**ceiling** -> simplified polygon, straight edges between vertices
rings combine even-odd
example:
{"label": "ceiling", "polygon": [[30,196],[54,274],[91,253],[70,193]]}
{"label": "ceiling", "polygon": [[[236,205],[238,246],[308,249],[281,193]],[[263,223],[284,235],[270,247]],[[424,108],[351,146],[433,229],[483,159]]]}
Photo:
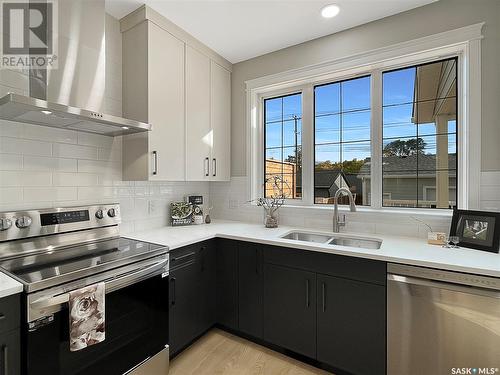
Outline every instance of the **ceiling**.
{"label": "ceiling", "polygon": [[[437,1],[431,0],[303,0],[106,0],[106,11],[117,18],[121,18],[145,3],[233,63],[242,61],[274,51],[382,18]],[[323,19],[319,13],[323,6],[332,3],[339,5],[341,10],[337,17],[330,19]]]}

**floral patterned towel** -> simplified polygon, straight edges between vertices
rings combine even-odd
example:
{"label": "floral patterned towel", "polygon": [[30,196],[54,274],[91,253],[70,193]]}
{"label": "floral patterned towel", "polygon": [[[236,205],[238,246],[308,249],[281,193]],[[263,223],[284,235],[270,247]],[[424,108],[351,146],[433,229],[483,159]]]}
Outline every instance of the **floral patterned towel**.
{"label": "floral patterned towel", "polygon": [[101,342],[105,340],[105,283],[100,283],[70,292],[69,301],[69,319],[70,341],[70,351],[77,351]]}

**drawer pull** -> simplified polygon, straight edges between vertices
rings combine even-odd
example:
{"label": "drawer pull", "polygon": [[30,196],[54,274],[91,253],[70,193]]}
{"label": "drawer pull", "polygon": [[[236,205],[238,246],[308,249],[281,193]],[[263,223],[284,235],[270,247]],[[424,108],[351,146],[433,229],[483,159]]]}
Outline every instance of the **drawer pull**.
{"label": "drawer pull", "polygon": [[172,262],[178,261],[195,255],[194,251],[189,253],[185,254],[178,257],[172,259]]}
{"label": "drawer pull", "polygon": [[6,318],[6,316],[4,314],[0,313],[0,321]]}

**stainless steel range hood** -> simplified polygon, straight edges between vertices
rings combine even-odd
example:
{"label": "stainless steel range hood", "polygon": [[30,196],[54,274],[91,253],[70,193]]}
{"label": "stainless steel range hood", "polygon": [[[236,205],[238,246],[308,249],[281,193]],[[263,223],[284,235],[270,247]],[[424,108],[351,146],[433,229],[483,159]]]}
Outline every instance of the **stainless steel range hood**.
{"label": "stainless steel range hood", "polygon": [[111,136],[116,136],[143,132],[151,130],[151,125],[146,123],[78,108],[50,102],[35,98],[10,93],[0,98],[0,118],[6,120],[80,131]]}
{"label": "stainless steel range hood", "polygon": [[[105,106],[105,98],[117,100],[116,82],[111,80],[110,87],[115,87],[114,98],[106,93],[107,88],[106,73],[116,70],[113,64],[121,64],[121,60],[111,54],[111,61],[107,59],[105,0],[96,0],[92,1],[58,1],[58,27],[54,44],[58,49],[58,66],[52,69],[29,67],[27,87],[24,82],[15,87],[18,92],[28,93],[27,96],[10,93],[0,98],[0,119],[85,132],[110,136],[116,136],[151,131],[151,125],[146,123],[121,117],[121,109]],[[109,43],[122,43],[111,35]],[[104,114],[103,111],[111,112],[115,115]],[[113,50],[112,45],[107,46]],[[112,64],[107,68],[107,63]]]}

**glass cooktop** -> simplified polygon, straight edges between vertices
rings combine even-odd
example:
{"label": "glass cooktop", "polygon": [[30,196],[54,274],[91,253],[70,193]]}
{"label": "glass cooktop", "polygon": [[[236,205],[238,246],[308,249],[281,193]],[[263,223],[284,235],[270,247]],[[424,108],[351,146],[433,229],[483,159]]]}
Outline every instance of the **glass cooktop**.
{"label": "glass cooktop", "polygon": [[25,290],[31,292],[67,282],[122,266],[168,252],[168,247],[121,237],[117,238],[78,245],[12,259],[0,263],[0,267],[14,276],[25,285]]}

